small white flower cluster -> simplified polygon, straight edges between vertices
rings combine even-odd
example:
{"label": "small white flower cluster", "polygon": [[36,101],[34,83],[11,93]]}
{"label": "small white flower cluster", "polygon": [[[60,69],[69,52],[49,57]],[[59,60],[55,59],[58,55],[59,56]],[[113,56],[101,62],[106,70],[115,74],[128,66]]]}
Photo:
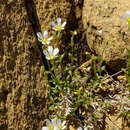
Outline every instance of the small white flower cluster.
{"label": "small white flower cluster", "polygon": [[127,23],[127,24],[130,23],[130,10],[128,10],[127,9],[126,14],[122,15],[121,18],[125,20]]}
{"label": "small white flower cluster", "polygon": [[51,121],[48,119],[46,119],[46,125],[48,126],[44,126],[43,125],[42,130],[64,130],[66,127],[66,121],[63,121],[63,122],[59,119],[54,118],[54,119],[51,120]]}
{"label": "small white flower cluster", "polygon": [[57,18],[57,24],[55,24],[52,20],[51,24],[53,28],[52,29],[56,31],[59,31],[64,30],[65,24],[66,26],[66,20],[62,25],[61,22],[61,18]]}
{"label": "small white flower cluster", "polygon": [[[48,46],[48,48],[44,50],[43,51],[44,55],[45,55],[47,60],[52,60],[57,57],[57,55],[59,51],[58,47],[57,49],[56,47],[54,50],[52,46]],[[38,41],[42,43],[44,45],[49,45],[51,40],[53,39],[53,36],[49,37],[48,35],[48,31],[46,29],[43,34],[41,32],[37,32]],[[66,23],[65,21],[62,25],[61,22],[61,18],[57,18],[57,24],[56,24],[52,21],[51,23],[53,31],[54,30],[60,32],[62,30],[64,30],[64,28],[66,24]]]}
{"label": "small white flower cluster", "polygon": [[57,49],[56,47],[54,50],[52,46],[48,46],[48,50],[43,50],[44,55],[45,55],[47,60],[53,60],[57,55],[59,51],[58,47]]}

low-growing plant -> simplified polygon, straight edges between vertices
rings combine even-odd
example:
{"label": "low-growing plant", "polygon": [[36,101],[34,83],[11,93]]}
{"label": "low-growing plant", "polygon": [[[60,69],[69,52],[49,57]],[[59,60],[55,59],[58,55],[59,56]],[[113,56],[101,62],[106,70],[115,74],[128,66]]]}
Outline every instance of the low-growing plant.
{"label": "low-growing plant", "polygon": [[[60,54],[60,49],[59,51],[60,46],[59,42],[62,37],[62,33],[60,33],[64,30],[66,23],[65,21],[62,25],[61,20],[61,18],[57,18],[57,25],[56,23],[52,21],[51,23],[53,31],[52,32],[52,36],[48,37],[48,31],[44,31],[44,33],[39,32],[37,33],[38,39],[38,41],[42,43],[42,45],[43,53],[47,61],[49,70],[45,70],[44,66],[41,67],[42,72],[43,72],[47,82],[48,94],[48,107],[50,112],[52,116],[51,118],[57,116],[57,118],[63,119],[67,119],[67,117],[73,117],[80,118],[83,124],[79,129],[85,128],[83,129],[90,129],[94,127],[93,125],[96,121],[98,126],[99,124],[100,126],[99,121],[101,121],[103,117],[104,109],[105,107],[105,109],[110,106],[110,102],[106,100],[101,100],[102,98],[98,90],[102,85],[102,81],[103,77],[102,74],[105,70],[105,66],[103,64],[104,60],[99,57],[89,53],[90,52],[86,52],[86,56],[91,60],[91,65],[84,69],[90,72],[88,73],[90,74],[79,75],[81,74],[75,72],[76,68],[77,68],[76,64],[77,58],[75,55],[74,48],[75,47],[74,38],[77,34],[77,32],[75,31],[70,31],[71,37],[69,47],[70,45],[71,50],[68,54],[68,58],[70,62],[63,65],[64,57],[65,54]],[[57,130],[62,130],[61,126],[60,128],[56,126],[56,121],[52,120],[52,123],[47,120],[46,121],[49,122],[46,129],[44,126],[43,129],[54,130],[55,125]],[[130,70],[126,70],[128,71],[125,71],[127,76],[128,82],[128,84],[130,80],[129,78]],[[56,45],[50,45],[52,39],[55,41]],[[102,52],[102,56],[108,44],[108,42],[107,42]],[[130,61],[128,61],[128,65],[130,65]]]}
{"label": "low-growing plant", "polygon": [[[100,84],[102,70],[103,72],[105,68],[106,67],[102,66],[103,61],[102,59],[87,52],[86,54],[92,61],[90,68],[92,72],[91,78],[90,79],[88,83],[85,78],[84,80],[83,80],[81,75],[79,75],[74,72],[76,68],[75,63],[77,59],[75,56],[74,51],[74,38],[77,34],[77,31],[73,31],[69,32],[71,33],[70,47],[72,51],[68,53],[68,56],[70,63],[68,63],[64,66],[62,63],[64,56],[64,54],[57,54],[59,53],[59,49],[58,49],[61,36],[61,31],[64,30],[66,23],[61,24],[61,19],[57,17],[57,25],[53,22],[51,22],[52,28],[54,31],[52,32],[53,36],[49,37],[48,35],[48,31],[44,31],[43,35],[43,37],[41,32],[38,32],[37,34],[39,42],[41,42],[42,43],[43,53],[47,59],[48,65],[49,70],[48,71],[44,69],[44,66],[40,67],[43,72],[48,84],[48,99],[49,97],[48,103],[48,107],[50,111],[55,113],[55,116],[56,114],[58,118],[66,119],[67,116],[76,116],[76,111],[81,108],[79,107],[83,107],[86,109],[84,110],[89,110],[90,105],[94,102],[96,101],[97,97],[94,93],[94,89]],[[98,119],[99,119],[99,115],[97,111],[94,110],[90,116],[90,118],[94,121]],[[56,48],[55,48],[51,45],[50,44],[51,39],[55,40],[56,44]],[[86,83],[82,87],[81,81],[81,80]],[[50,75],[50,78],[47,76]],[[98,65],[97,67],[97,63],[98,61]]]}

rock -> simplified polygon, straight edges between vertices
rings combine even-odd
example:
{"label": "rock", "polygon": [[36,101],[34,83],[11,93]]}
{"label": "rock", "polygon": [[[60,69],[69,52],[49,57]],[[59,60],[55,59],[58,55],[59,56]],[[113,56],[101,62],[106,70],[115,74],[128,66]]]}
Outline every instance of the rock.
{"label": "rock", "polygon": [[63,21],[61,22],[66,21],[68,22],[68,18],[69,16],[71,20],[72,16],[72,14],[71,10],[72,12],[71,8],[72,6],[71,2],[70,2],[67,0],[39,0],[41,1],[34,0],[36,11],[37,17],[38,17],[41,28],[42,31],[46,30],[51,29],[51,27],[50,23],[52,20],[56,21],[56,20],[59,16],[62,20]]}
{"label": "rock", "polygon": [[127,25],[125,20],[121,19],[121,16],[128,10],[129,10],[130,5],[130,1],[128,0],[108,0],[85,0],[82,14],[82,18],[84,27],[84,29],[86,29],[87,42],[91,50],[99,56],[103,58],[110,68],[114,70],[118,70],[126,65],[125,61],[126,61],[128,57],[128,53],[126,48],[130,49],[130,33],[128,30],[128,25]]}
{"label": "rock", "polygon": [[1,26],[0,33],[0,130],[16,130],[20,129],[27,130],[40,130],[43,125],[47,113],[46,104],[46,86],[44,78],[42,72],[40,71],[40,67],[43,63],[41,56],[41,53],[38,47],[38,43],[35,35],[33,26],[30,22],[27,11],[25,5],[25,1],[21,0],[0,0],[0,28]]}
{"label": "rock", "polygon": [[106,130],[121,130],[119,129],[128,130],[130,129],[127,127],[125,122],[123,122],[123,118],[121,117],[115,116],[117,115],[111,116],[113,115],[107,115],[105,122],[106,120]]}
{"label": "rock", "polygon": [[118,77],[117,75],[117,80],[120,80],[118,81],[124,85],[126,85],[127,81],[126,76],[124,75],[119,75]]}
{"label": "rock", "polygon": [[[63,38],[60,45],[64,48],[61,53],[66,49],[68,54],[68,45],[70,41],[70,35],[68,31],[78,29],[80,24],[79,33],[77,37],[76,41],[83,44],[76,45],[77,49],[80,54],[79,60],[83,59],[82,54],[86,52],[86,48],[83,41],[84,39],[80,41],[82,33],[81,28],[82,28],[81,19],[82,16],[81,13],[83,1],[81,0],[28,0],[1,0],[0,3],[0,56],[0,130],[15,129],[20,129],[37,130],[42,128],[45,119],[48,113],[46,106],[46,83],[43,74],[40,70],[40,67],[45,64],[45,60],[41,50],[40,43],[38,44],[36,33],[39,31],[50,30],[51,28],[50,24],[51,20],[56,21],[57,17],[61,17],[62,22],[67,21],[67,25],[63,34]],[[52,43],[54,46],[55,42]]]}

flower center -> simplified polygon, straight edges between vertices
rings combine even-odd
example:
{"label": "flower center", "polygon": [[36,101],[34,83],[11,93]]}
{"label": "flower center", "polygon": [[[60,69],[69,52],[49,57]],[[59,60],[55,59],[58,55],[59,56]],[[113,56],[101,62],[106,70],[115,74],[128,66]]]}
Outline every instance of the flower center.
{"label": "flower center", "polygon": [[53,55],[49,55],[49,59],[51,60],[55,58],[54,57]]}
{"label": "flower center", "polygon": [[130,22],[130,17],[126,19],[129,24]]}
{"label": "flower center", "polygon": [[58,126],[59,130],[62,130],[62,124],[61,124],[59,125]]}
{"label": "flower center", "polygon": [[57,31],[61,31],[62,27],[61,25],[57,25],[56,27]]}
{"label": "flower center", "polygon": [[47,38],[43,38],[42,41],[43,43],[47,43],[48,41],[48,39]]}
{"label": "flower center", "polygon": [[52,124],[50,125],[49,126],[49,130],[54,130],[54,126]]}

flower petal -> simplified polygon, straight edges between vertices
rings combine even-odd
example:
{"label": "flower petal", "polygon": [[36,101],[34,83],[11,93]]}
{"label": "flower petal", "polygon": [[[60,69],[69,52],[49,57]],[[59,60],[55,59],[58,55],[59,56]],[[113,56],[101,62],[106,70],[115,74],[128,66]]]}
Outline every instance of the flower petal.
{"label": "flower petal", "polygon": [[50,41],[47,41],[46,44],[50,44]]}
{"label": "flower petal", "polygon": [[42,42],[42,39],[40,38],[38,38],[38,41]]}
{"label": "flower petal", "polygon": [[56,25],[53,20],[51,23],[51,26],[55,27]]}
{"label": "flower petal", "polygon": [[51,123],[49,119],[48,119],[45,120],[47,125],[48,127]]}
{"label": "flower petal", "polygon": [[60,125],[61,124],[61,120],[59,118],[57,121],[57,125]]}
{"label": "flower petal", "polygon": [[48,33],[48,32],[49,31],[45,30],[43,35],[45,39],[46,37],[47,39]]}
{"label": "flower petal", "polygon": [[58,48],[55,48],[53,52],[53,55],[56,56],[58,54],[59,50]]}
{"label": "flower petal", "polygon": [[54,26],[52,29],[56,31],[57,31],[57,30]]}
{"label": "flower petal", "polygon": [[47,127],[42,127],[42,130],[49,130],[49,128]]}
{"label": "flower petal", "polygon": [[52,46],[48,46],[48,53],[51,55],[53,52],[53,47]]}
{"label": "flower petal", "polygon": [[62,124],[63,127],[66,123],[66,121],[63,121]]}
{"label": "flower petal", "polygon": [[84,130],[88,130],[89,129],[85,127]]}
{"label": "flower petal", "polygon": [[64,126],[63,125],[62,130],[67,128],[65,127],[67,126]]}
{"label": "flower petal", "polygon": [[51,120],[52,123],[55,128],[56,126],[56,120],[58,119],[55,118]]}
{"label": "flower petal", "polygon": [[48,38],[49,41],[53,39],[53,36],[52,36]]}
{"label": "flower petal", "polygon": [[[49,53],[45,50],[43,50],[44,55],[47,56],[48,54]],[[47,120],[49,119],[46,119],[46,122],[49,122],[51,122]]]}
{"label": "flower petal", "polygon": [[67,22],[65,21],[62,25],[63,29],[64,28]]}
{"label": "flower petal", "polygon": [[46,57],[47,60],[50,60],[50,58],[48,54]]}
{"label": "flower petal", "polygon": [[80,128],[79,126],[77,130],[82,130],[81,126]]}
{"label": "flower petal", "polygon": [[61,17],[57,18],[57,24],[60,25],[61,25],[61,18],[59,18]]}
{"label": "flower petal", "polygon": [[130,17],[130,10],[127,10],[126,13],[127,17]]}
{"label": "flower petal", "polygon": [[41,32],[37,32],[37,35],[38,39],[42,39],[42,33]]}

